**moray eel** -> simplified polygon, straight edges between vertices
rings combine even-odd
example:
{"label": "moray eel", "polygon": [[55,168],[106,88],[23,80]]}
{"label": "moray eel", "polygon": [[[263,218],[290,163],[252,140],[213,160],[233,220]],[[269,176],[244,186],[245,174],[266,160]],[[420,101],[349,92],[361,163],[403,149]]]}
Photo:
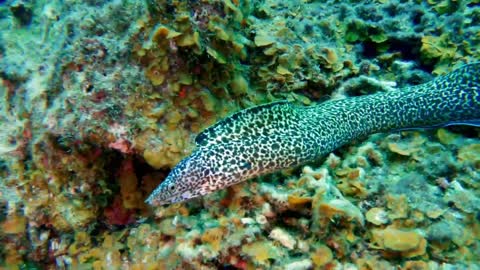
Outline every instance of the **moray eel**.
{"label": "moray eel", "polygon": [[312,106],[301,106],[286,102],[276,102],[251,108],[238,112],[206,129],[195,138],[198,149],[178,164],[146,200],[147,204],[158,205],[180,202],[196,197],[208,194],[254,177],[315,160],[356,138],[361,138],[373,133],[416,128],[437,127],[452,125],[467,125],[480,126],[480,62],[464,66],[450,73],[423,84],[393,91],[329,101]]}

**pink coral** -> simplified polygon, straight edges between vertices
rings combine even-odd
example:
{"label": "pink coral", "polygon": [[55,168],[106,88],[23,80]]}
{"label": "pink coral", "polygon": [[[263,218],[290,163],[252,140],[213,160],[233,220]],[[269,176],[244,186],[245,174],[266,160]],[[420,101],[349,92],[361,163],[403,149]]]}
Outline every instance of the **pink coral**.
{"label": "pink coral", "polygon": [[118,139],[114,142],[113,142],[108,145],[110,148],[118,150],[123,153],[128,154],[132,152],[132,151],[130,148],[130,142],[125,139],[122,138]]}

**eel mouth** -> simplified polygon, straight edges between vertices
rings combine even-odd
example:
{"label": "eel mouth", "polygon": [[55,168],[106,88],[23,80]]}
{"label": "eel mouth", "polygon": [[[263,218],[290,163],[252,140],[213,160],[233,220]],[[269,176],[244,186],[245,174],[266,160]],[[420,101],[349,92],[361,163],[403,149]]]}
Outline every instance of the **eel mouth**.
{"label": "eel mouth", "polygon": [[172,197],[166,198],[167,199],[162,199],[156,198],[159,196],[155,196],[152,194],[145,200],[145,204],[146,203],[153,206],[160,206],[169,204],[172,202],[170,202]]}
{"label": "eel mouth", "polygon": [[154,198],[153,194],[151,194],[144,202],[150,205],[155,206],[162,205],[161,203]]}
{"label": "eel mouth", "polygon": [[166,198],[161,199],[155,198],[158,196],[151,195],[145,200],[145,204],[146,203],[153,206],[159,206],[172,204],[185,201],[195,197],[191,195],[191,193],[187,191],[187,192],[180,193],[176,193],[172,194]]}

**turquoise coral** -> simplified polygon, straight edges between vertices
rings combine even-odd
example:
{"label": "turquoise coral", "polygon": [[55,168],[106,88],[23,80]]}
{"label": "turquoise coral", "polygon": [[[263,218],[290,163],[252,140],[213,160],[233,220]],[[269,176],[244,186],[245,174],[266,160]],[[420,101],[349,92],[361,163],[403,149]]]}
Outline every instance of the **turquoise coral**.
{"label": "turquoise coral", "polygon": [[371,95],[336,100],[309,107],[297,106],[287,102],[279,102],[251,108],[237,113],[211,127],[199,134],[196,140],[199,149],[178,164],[163,183],[150,195],[146,202],[157,205],[179,202],[210,193],[251,178],[281,169],[305,163],[316,159],[326,154],[356,138],[363,137],[376,132],[423,127],[435,127],[458,124],[478,125],[480,117],[480,62],[462,67],[453,72],[427,83],[397,91],[384,92]]}

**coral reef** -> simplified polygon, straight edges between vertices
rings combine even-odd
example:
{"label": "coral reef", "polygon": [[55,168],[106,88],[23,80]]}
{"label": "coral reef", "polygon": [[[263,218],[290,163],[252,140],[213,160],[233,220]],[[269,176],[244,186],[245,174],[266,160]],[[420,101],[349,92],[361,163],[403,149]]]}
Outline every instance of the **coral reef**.
{"label": "coral reef", "polygon": [[153,269],[480,269],[480,132],[478,128],[463,127],[373,135],[346,146],[320,160],[301,168],[295,168],[244,183],[190,202],[151,209],[145,205],[144,199],[178,161],[193,150],[193,136],[231,112],[257,104],[283,99],[309,104],[333,98],[366,94],[394,87],[421,83],[462,64],[480,60],[480,8],[477,0],[459,1],[430,0],[426,1],[260,1],[224,0],[182,1],[178,0],[126,1],[37,1],[7,0],[0,3],[0,269],[110,269],[114,268]]}

